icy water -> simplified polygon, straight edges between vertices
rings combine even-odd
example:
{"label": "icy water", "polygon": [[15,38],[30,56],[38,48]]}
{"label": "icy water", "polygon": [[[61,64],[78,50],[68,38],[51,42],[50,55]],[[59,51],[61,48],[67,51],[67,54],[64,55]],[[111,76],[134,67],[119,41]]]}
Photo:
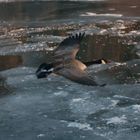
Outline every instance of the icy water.
{"label": "icy water", "polygon": [[[140,4],[139,0],[132,0],[86,1],[23,1],[21,2],[0,0],[0,5],[0,139],[5,140],[34,140],[38,139],[45,140],[120,140],[128,139],[129,140],[139,140],[140,136],[140,47]],[[84,62],[101,58],[110,59],[112,63],[104,65],[92,65],[86,70],[95,77],[95,81],[99,83],[106,83],[106,87],[95,87],[77,84],[61,76],[52,74],[46,79],[37,79],[35,75],[35,71],[40,64],[44,62],[50,62],[53,60],[52,55],[53,51],[63,39],[70,35],[79,32],[85,32],[86,34],[79,52],[76,58]]]}

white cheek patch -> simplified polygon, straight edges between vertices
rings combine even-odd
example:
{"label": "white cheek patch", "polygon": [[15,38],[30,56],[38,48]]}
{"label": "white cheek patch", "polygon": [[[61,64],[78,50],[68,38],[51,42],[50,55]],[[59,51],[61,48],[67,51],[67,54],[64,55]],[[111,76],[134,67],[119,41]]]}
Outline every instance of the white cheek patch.
{"label": "white cheek patch", "polygon": [[49,72],[53,72],[54,70],[54,68],[52,68],[47,71]]}
{"label": "white cheek patch", "polygon": [[41,69],[41,72],[47,72],[47,70],[45,69]]}

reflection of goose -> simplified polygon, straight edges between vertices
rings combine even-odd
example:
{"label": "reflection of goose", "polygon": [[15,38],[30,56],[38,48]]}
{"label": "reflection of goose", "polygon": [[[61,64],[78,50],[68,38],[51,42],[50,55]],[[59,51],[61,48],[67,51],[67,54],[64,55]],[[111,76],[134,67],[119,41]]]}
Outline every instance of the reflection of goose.
{"label": "reflection of goose", "polygon": [[10,89],[6,82],[6,78],[0,75],[0,96],[4,95],[9,92],[9,88]]}
{"label": "reflection of goose", "polygon": [[61,42],[59,46],[54,52],[54,60],[53,64],[48,64],[44,63],[40,65],[40,66],[36,72],[37,77],[39,78],[43,78],[45,77],[52,72],[63,76],[73,81],[83,84],[87,85],[91,85],[95,86],[98,85],[90,75],[85,71],[88,65],[93,64],[98,64],[105,63],[105,60],[102,60],[102,59],[91,62],[83,63],[75,58],[77,53],[78,52],[80,47],[80,43],[84,36],[84,32],[82,35],[80,32],[79,36],[77,33],[75,36],[71,36],[65,39]]}
{"label": "reflection of goose", "polygon": [[3,85],[4,87],[5,82],[5,78],[0,75],[0,89]]}

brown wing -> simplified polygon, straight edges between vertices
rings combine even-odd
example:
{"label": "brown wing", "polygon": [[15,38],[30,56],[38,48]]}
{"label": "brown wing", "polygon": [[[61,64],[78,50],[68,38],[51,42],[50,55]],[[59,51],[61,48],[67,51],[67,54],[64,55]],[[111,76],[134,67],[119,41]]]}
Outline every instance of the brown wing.
{"label": "brown wing", "polygon": [[72,61],[69,65],[66,65],[61,69],[56,72],[56,73],[65,77],[71,80],[81,84],[96,86],[98,85],[94,80],[93,76],[92,78],[85,70],[80,67],[83,65],[80,61],[76,60]]}
{"label": "brown wing", "polygon": [[63,40],[58,47],[58,48],[55,49],[54,54],[54,63],[66,63],[74,59],[75,59],[75,57],[77,53],[79,50],[81,41],[83,38],[85,34],[84,32],[83,34],[81,33],[77,34],[75,36],[71,36]]}
{"label": "brown wing", "polygon": [[93,78],[89,76],[87,72],[83,70],[87,69],[86,68],[86,65],[81,62],[80,61],[75,59],[75,57],[80,47],[80,43],[84,36],[85,35],[80,33],[79,35],[77,34],[74,36],[69,37],[65,39],[65,40],[61,42],[59,46],[55,51],[54,55],[54,59],[55,67],[54,72],[67,78],[78,83],[84,84],[87,85],[92,85],[96,86],[97,85]]}

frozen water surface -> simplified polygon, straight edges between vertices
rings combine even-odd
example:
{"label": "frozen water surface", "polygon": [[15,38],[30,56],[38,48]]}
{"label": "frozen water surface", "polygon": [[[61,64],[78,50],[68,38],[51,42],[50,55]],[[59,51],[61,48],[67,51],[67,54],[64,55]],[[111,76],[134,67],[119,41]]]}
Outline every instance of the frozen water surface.
{"label": "frozen water surface", "polygon": [[[50,140],[113,140],[139,140],[140,136],[140,58],[140,35],[139,0],[134,0],[133,2],[124,0],[120,1],[116,4],[115,0],[105,1],[81,1],[62,1],[36,1],[9,2],[1,1],[0,6],[0,95],[0,139],[5,140],[29,140],[33,139]],[[35,71],[40,64],[44,62],[50,62],[53,60],[52,56],[53,50],[57,47],[60,42],[70,34],[79,32],[85,32],[86,36],[83,41],[79,52],[77,58],[85,62],[95,59],[104,58],[113,61],[109,64],[93,65],[86,70],[95,78],[95,81],[101,84],[107,84],[103,87],[95,87],[77,84],[59,75],[52,74],[46,79],[37,79],[35,75]]]}
{"label": "frozen water surface", "polygon": [[35,139],[40,138],[45,138],[49,139],[54,138],[71,139],[80,139],[84,138],[89,140],[93,138],[99,139],[123,139],[131,136],[131,139],[137,139],[139,136],[140,106],[139,108],[140,100],[139,101],[140,96],[139,92],[140,88],[139,84],[115,85],[108,85],[105,87],[95,87],[83,86],[72,82],[60,76],[54,75],[50,75],[49,80],[45,79],[37,80],[34,74],[35,70],[34,68],[23,67],[19,67],[1,72],[2,76],[7,77],[6,82],[7,85],[12,88],[11,94],[6,96],[2,96],[0,100],[1,120],[0,126],[1,132],[1,137],[8,139],[19,139],[19,137],[22,139],[26,138],[30,139],[31,137]]}

